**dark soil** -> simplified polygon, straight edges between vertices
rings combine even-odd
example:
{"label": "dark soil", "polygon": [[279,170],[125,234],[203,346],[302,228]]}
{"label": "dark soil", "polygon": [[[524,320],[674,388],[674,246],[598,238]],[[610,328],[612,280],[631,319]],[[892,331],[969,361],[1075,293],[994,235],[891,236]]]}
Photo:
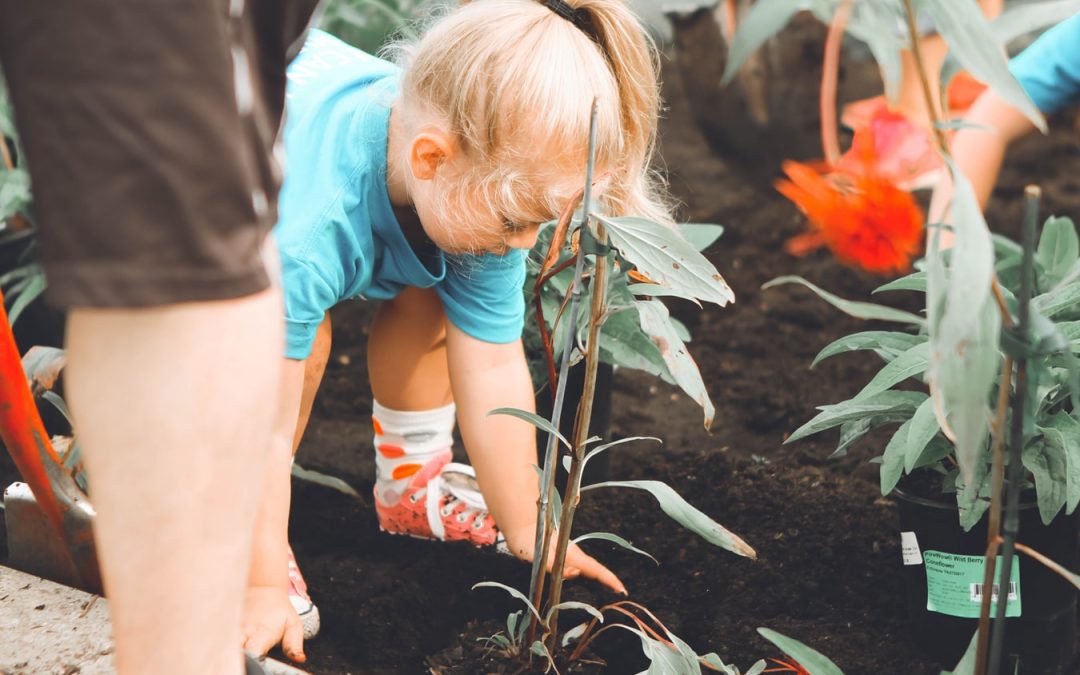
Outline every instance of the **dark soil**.
{"label": "dark soil", "polygon": [[[679,529],[645,493],[609,490],[586,493],[575,530],[611,530],[657,557],[661,566],[607,544],[585,545],[626,581],[632,599],[648,607],[674,632],[702,653],[713,651],[744,670],[760,658],[781,655],[754,630],[763,625],[805,642],[832,658],[848,674],[936,675],[943,666],[921,656],[908,634],[895,503],[879,494],[876,467],[867,461],[880,452],[873,437],[842,460],[827,460],[837,438],[827,434],[784,447],[784,437],[814,414],[814,406],[843,400],[859,389],[879,366],[873,358],[850,354],[808,370],[816,351],[837,337],[864,327],[833,310],[804,289],[791,286],[761,291],[762,282],[784,274],[798,274],[844,297],[865,299],[880,281],[840,266],[825,252],[795,260],[782,250],[783,241],[802,229],[801,217],[770,186],[747,178],[747,172],[712,153],[694,123],[675,70],[665,73],[669,112],[663,128],[662,155],[686,220],[723,223],[728,231],[708,253],[734,290],[738,301],[729,308],[673,306],[695,336],[691,347],[717,408],[712,434],[703,429],[701,411],[676,389],[636,372],[616,372],[613,411],[613,435],[658,435],[666,440],[662,447],[646,444],[618,449],[611,466],[614,479],[660,479],[757,548],[758,560],[735,557]],[[508,613],[521,608],[495,589],[469,590],[479,581],[496,581],[521,589],[528,584],[527,564],[462,545],[437,544],[379,534],[371,499],[370,398],[363,359],[370,305],[349,302],[333,311],[335,349],[297,462],[344,479],[365,495],[360,502],[322,487],[295,481],[291,541],[322,614],[323,632],[308,645],[308,668],[317,673],[423,673],[435,662],[444,666],[434,672],[502,672],[491,660],[453,671],[445,665],[473,652],[475,638],[498,631]],[[1080,146],[1069,120],[1059,120],[1051,136],[1029,138],[1014,148],[989,213],[995,229],[1015,233],[1023,185],[1034,180],[1044,185],[1044,212],[1080,216]],[[598,655],[619,675],[644,669],[636,637],[612,630],[598,644]],[[570,583],[568,598],[600,604],[616,599],[592,583]],[[872,78],[848,83],[847,95],[864,94],[875,85]],[[898,295],[892,300],[917,310],[919,300]],[[0,479],[14,475],[4,457]]]}

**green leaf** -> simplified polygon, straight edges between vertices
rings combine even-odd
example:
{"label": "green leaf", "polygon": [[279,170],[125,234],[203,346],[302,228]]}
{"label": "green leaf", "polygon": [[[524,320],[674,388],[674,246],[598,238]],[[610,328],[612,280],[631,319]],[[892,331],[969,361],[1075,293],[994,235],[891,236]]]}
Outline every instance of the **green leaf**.
{"label": "green leaf", "polygon": [[1080,0],[1050,0],[1042,2],[1031,2],[1006,8],[990,25],[995,39],[1002,45],[1022,36],[1059,23],[1080,12]]}
{"label": "green leaf", "polygon": [[767,628],[759,627],[757,630],[762,636],[800,664],[809,675],[843,675],[842,671],[829,659],[815,650],[794,639]]}
{"label": "green leaf", "polygon": [[31,202],[31,184],[28,172],[19,168],[7,169],[0,167],[0,222],[4,221],[16,214],[24,211]]}
{"label": "green leaf", "polygon": [[524,614],[524,610],[519,610],[510,613],[507,617],[506,625],[508,634],[513,642],[516,643],[520,641],[519,627],[523,629],[528,625],[521,621]]}
{"label": "green leaf", "polygon": [[[884,85],[886,97],[895,103],[899,92],[901,76],[901,49],[907,49],[909,45],[906,32],[900,33],[895,29],[902,20],[895,6],[890,3],[876,2],[855,2],[851,8],[851,15],[846,31],[866,44],[878,65]],[[830,23],[833,15],[823,16],[820,12],[816,12],[823,22]]]}
{"label": "green leaf", "polygon": [[922,453],[913,465],[912,470],[914,470],[935,464],[954,454],[954,449],[951,443],[940,434],[931,439],[924,449]]}
{"label": "green leaf", "polygon": [[969,484],[965,482],[961,474],[957,472],[956,497],[961,526],[966,532],[977,524],[990,505],[990,493],[991,485],[989,467],[987,462],[983,461],[976,464],[972,480]]}
{"label": "green leaf", "polygon": [[658,565],[660,564],[658,560],[650,554],[643,550],[633,546],[629,541],[612,533],[604,532],[595,532],[579,536],[573,539],[573,543],[577,544],[592,539],[598,539],[608,541],[616,544],[626,549],[644,556],[652,560]]}
{"label": "green leaf", "polygon": [[7,90],[6,83],[0,75],[0,143],[4,136],[13,139],[17,139],[17,135],[14,120],[14,111]]}
{"label": "green leaf", "polygon": [[756,552],[740,538],[691,505],[669,486],[659,481],[645,480],[611,481],[594,484],[582,487],[581,492],[606,487],[628,487],[648,491],[658,502],[662,510],[671,518],[687,529],[703,538],[710,543],[742,556],[756,558]]}
{"label": "green leaf", "polygon": [[561,644],[564,649],[569,643],[578,639],[583,635],[589,624],[589,622],[584,622],[572,628],[564,633]]}
{"label": "green leaf", "polygon": [[664,359],[657,346],[641,328],[640,317],[636,306],[611,313],[602,326],[600,336],[600,355],[603,362],[634,370],[638,370],[673,381]]}
{"label": "green leaf", "polygon": [[958,2],[954,0],[917,0],[917,7],[930,15],[937,31],[948,45],[952,56],[977,79],[987,84],[993,91],[1027,116],[1044,134],[1047,128],[1045,119],[1008,68],[1008,60],[979,5],[975,2]]}
{"label": "green leaf", "polygon": [[636,301],[642,328],[659,350],[669,371],[679,386],[702,407],[704,415],[704,426],[708,429],[711,425],[715,414],[715,410],[697,366],[671,324],[669,312],[664,304],[658,300]]}
{"label": "green leaf", "polygon": [[927,303],[931,352],[928,380],[939,422],[956,445],[959,466],[966,482],[971,483],[975,464],[988,432],[987,413],[988,399],[996,381],[1000,360],[998,349],[1001,319],[990,292],[993,273],[993,246],[989,232],[969,181],[950,164],[954,182],[952,217],[956,234],[955,255],[951,255],[947,271],[935,236],[927,256]]}
{"label": "green leaf", "polygon": [[570,443],[549,420],[547,420],[532,412],[514,408],[504,407],[492,410],[488,412],[488,416],[497,415],[505,415],[515,417],[526,421],[540,429],[554,435],[569,449],[573,449]]}
{"label": "green leaf", "polygon": [[628,443],[643,440],[655,441],[660,444],[664,444],[660,438],[647,436],[634,436],[619,439],[611,442],[606,443],[591,449],[585,456],[583,461],[587,464],[594,456],[614,447]]}
{"label": "green leaf", "polygon": [[526,607],[539,621],[543,622],[543,619],[531,601],[523,594],[519,591],[505,584],[497,582],[485,581],[487,582],[480,582],[472,586],[472,590],[479,588],[488,587],[501,589],[522,602]]}
{"label": "green leaf", "polygon": [[939,424],[934,414],[932,399],[927,399],[921,404],[912,417],[908,432],[904,458],[904,467],[907,472],[914,470],[923,457],[924,451],[929,443],[937,434],[940,429]]}
{"label": "green leaf", "polygon": [[834,459],[846,456],[848,447],[863,437],[872,430],[876,426],[874,422],[876,418],[861,418],[841,425],[840,432],[840,437],[836,449],[829,455],[828,459]]}
{"label": "green leaf", "polygon": [[52,404],[65,419],[69,425],[73,426],[73,420],[69,410],[63,398],[51,390],[46,390],[41,395],[42,398]]}
{"label": "green leaf", "polygon": [[878,415],[898,413],[913,413],[927,398],[927,394],[920,392],[898,391],[889,390],[861,399],[851,399],[837,404],[820,406],[821,412],[794,432],[785,440],[785,444],[845,423]]}
{"label": "green leaf", "polygon": [[292,466],[291,473],[296,478],[332,489],[357,499],[361,498],[359,493],[344,481],[340,479],[317,471],[306,469],[294,462]]}
{"label": "green leaf", "polygon": [[1064,475],[1066,486],[1066,500],[1065,507],[1067,513],[1072,513],[1080,502],[1080,422],[1067,412],[1061,411],[1048,420],[1048,426],[1038,428],[1044,434],[1046,442],[1054,446],[1064,459],[1066,470]]}
{"label": "green leaf", "polygon": [[9,323],[14,324],[28,306],[44,292],[46,285],[46,280],[43,273],[38,273],[26,278],[26,283],[22,285],[19,292],[13,294],[14,300],[8,313]]}
{"label": "green leaf", "polygon": [[1043,292],[1048,291],[1062,281],[1080,257],[1080,244],[1075,227],[1071,219],[1050,217],[1044,225],[1035,256],[1035,261],[1042,274],[1036,275],[1038,291]]}
{"label": "green leaf", "polygon": [[554,668],[554,662],[546,646],[541,640],[535,640],[530,647],[530,652],[536,655],[544,657],[547,659],[550,667]]}
{"label": "green leaf", "polygon": [[1080,308],[1080,280],[1069,283],[1061,284],[1044,293],[1033,298],[1032,305],[1046,316],[1052,318],[1067,311],[1073,312]]}
{"label": "green leaf", "polygon": [[1038,506],[1043,523],[1048,524],[1067,503],[1068,497],[1067,475],[1068,469],[1064,453],[1058,442],[1043,442],[1037,441],[1026,446],[1023,450],[1023,466],[1032,473],[1035,481]]}
{"label": "green leaf", "polygon": [[977,645],[978,641],[978,630],[976,630],[973,635],[960,661],[952,672],[942,671],[942,675],[975,675]]}
{"label": "green leaf", "polygon": [[882,459],[879,476],[880,480],[880,488],[882,495],[887,495],[892,492],[903,473],[905,455],[909,432],[911,425],[911,419],[902,424],[887,444]]}
{"label": "green leaf", "polygon": [[910,348],[880,370],[872,379],[854,398],[859,399],[864,399],[890,389],[894,386],[910,378],[917,377],[923,374],[929,365],[930,349],[929,343],[923,342]]}
{"label": "green leaf", "polygon": [[878,287],[872,292],[875,294],[883,292],[899,290],[907,290],[925,292],[927,285],[927,275],[925,271],[917,271]]}
{"label": "green leaf", "polygon": [[780,285],[794,283],[803,285],[811,290],[825,301],[849,315],[861,319],[890,321],[911,324],[921,327],[926,325],[926,320],[914,314],[889,307],[872,303],[845,300],[822,289],[810,282],[798,276],[782,276],[765,283],[761,289],[769,289]]}
{"label": "green leaf", "polygon": [[722,87],[729,84],[745,61],[766,42],[782,30],[797,12],[806,8],[807,3],[796,0],[760,0],[754,4],[741,20],[727,55],[727,62],[721,80]]}
{"label": "green leaf", "polygon": [[668,644],[652,638],[640,630],[619,624],[611,624],[617,625],[638,634],[642,642],[643,653],[650,662],[650,666],[644,675],[671,675],[676,673],[680,675],[701,675],[701,669],[700,664],[694,656],[689,656],[678,646],[673,647]]}
{"label": "green leaf", "polygon": [[872,350],[887,362],[893,360],[903,353],[920,343],[926,343],[927,339],[926,335],[916,335],[891,331],[866,331],[847,335],[836,340],[820,351],[811,364],[811,368],[826,359],[839,354],[862,350]]}
{"label": "green leaf", "polygon": [[682,223],[677,226],[684,239],[699,252],[703,252],[718,240],[724,231],[724,227],[718,224],[704,223]]}
{"label": "green leaf", "polygon": [[640,283],[628,284],[628,288],[635,296],[656,298],[661,297],[674,297],[691,301],[700,306],[700,304],[693,295],[682,290],[670,288],[656,284]]}
{"label": "green leaf", "polygon": [[655,283],[674,290],[683,290],[693,297],[723,306],[734,300],[734,295],[716,268],[674,229],[642,218],[628,217],[613,218],[597,215],[597,219],[604,224],[612,243],[622,256]]}
{"label": "green leaf", "polygon": [[545,624],[550,620],[551,615],[553,611],[576,610],[585,611],[601,623],[603,623],[604,619],[600,611],[592,605],[583,602],[575,601],[564,601],[547,609]]}

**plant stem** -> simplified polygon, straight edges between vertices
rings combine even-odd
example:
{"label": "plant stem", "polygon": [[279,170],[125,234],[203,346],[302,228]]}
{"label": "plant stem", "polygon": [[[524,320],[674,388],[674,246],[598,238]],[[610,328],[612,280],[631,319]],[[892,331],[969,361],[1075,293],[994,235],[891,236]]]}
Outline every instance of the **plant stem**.
{"label": "plant stem", "polygon": [[1014,546],[1017,551],[1024,553],[1042,564],[1071,583],[1078,589],[1080,589],[1080,578],[1061,565],[1037,551],[1019,542],[1015,542]]}
{"label": "plant stem", "polygon": [[[993,576],[1000,539],[1001,497],[1004,469],[1004,448],[1005,420],[1009,404],[1013,359],[1006,356],[1002,367],[997,406],[993,424],[992,473],[991,504],[989,512],[987,545],[984,563],[983,594],[979,617],[975,673],[985,673],[985,659],[987,647],[989,643],[989,620],[991,600],[991,593],[985,590],[992,588]],[[1012,322],[1006,311],[1003,316],[1008,317],[1007,324]]]}
{"label": "plant stem", "polygon": [[946,138],[940,124],[941,116],[936,104],[927,75],[925,63],[919,41],[916,14],[911,0],[904,0],[906,20],[910,38],[913,57],[915,61],[931,125],[940,150],[943,155],[948,155],[948,150]]}
{"label": "plant stem", "polygon": [[[558,441],[554,434],[549,434],[545,454],[538,505],[537,523],[530,583],[530,598],[537,609],[541,607],[554,516],[552,495],[554,491],[558,460]],[[586,257],[582,252],[576,256],[574,280],[571,287],[570,328],[566,333],[565,343],[561,357],[560,371],[556,386],[551,423],[555,429],[559,429],[564,401],[570,357],[572,351],[580,299],[583,289],[583,277]],[[588,227],[595,162],[596,124],[599,104],[593,99],[591,111],[585,186],[583,192],[581,228]],[[535,616],[531,616],[529,630],[529,644],[535,641],[538,622]],[[563,570],[561,566],[552,568],[553,579],[561,586]],[[552,240],[558,242],[559,236]]]}
{"label": "plant stem", "polygon": [[829,28],[824,50],[819,102],[822,144],[826,162],[831,168],[839,162],[841,155],[838,138],[837,105],[838,75],[842,40],[854,0],[844,0],[837,9]]}
{"label": "plant stem", "polygon": [[[1018,514],[1022,465],[1021,455],[1026,414],[1026,398],[1028,385],[1027,358],[1022,352],[1016,359],[1016,385],[1013,397],[1010,440],[1008,490],[1003,530],[1004,536],[1001,568],[999,572],[999,596],[990,644],[988,675],[997,675],[999,671],[1004,634],[1009,582],[1019,524]],[[1035,232],[1041,192],[1037,186],[1029,185],[1025,190],[1022,238],[1023,255],[1021,269],[1018,330],[1021,343],[1027,345],[1030,321],[1029,311],[1033,282],[1033,263]],[[989,593],[992,589],[984,589],[984,593]]]}
{"label": "plant stem", "polygon": [[[988,515],[987,545],[984,563],[983,589],[992,589],[994,571],[1001,539],[1001,503],[1004,472],[1005,422],[1008,409],[1014,363],[1011,356],[1007,356],[1003,362],[996,411],[992,429],[993,439],[992,455],[991,504]],[[975,673],[985,673],[987,652],[990,638],[989,621],[990,617],[991,593],[984,591],[979,617]],[[1011,328],[1014,323],[996,275],[992,281],[992,290],[1005,326]]]}
{"label": "plant stem", "polygon": [[7,139],[0,134],[0,160],[2,160],[3,167],[7,170],[11,170],[14,169],[13,161],[7,146]]}
{"label": "plant stem", "polygon": [[[588,340],[585,355],[585,372],[583,390],[576,417],[573,442],[574,446],[564,498],[554,562],[552,566],[552,582],[548,607],[553,608],[559,604],[563,582],[563,571],[569,546],[573,520],[580,497],[580,491],[586,445],[591,420],[597,373],[600,358],[599,333],[605,316],[607,281],[611,257],[606,253],[595,255],[595,266],[591,289],[591,309]],[[553,650],[557,640],[558,611],[552,608],[547,627],[550,642],[549,651]],[[601,247],[607,246],[607,234],[602,224],[596,222],[596,240]],[[588,219],[586,218],[582,232],[583,237],[587,235]],[[584,258],[584,248],[580,255]]]}

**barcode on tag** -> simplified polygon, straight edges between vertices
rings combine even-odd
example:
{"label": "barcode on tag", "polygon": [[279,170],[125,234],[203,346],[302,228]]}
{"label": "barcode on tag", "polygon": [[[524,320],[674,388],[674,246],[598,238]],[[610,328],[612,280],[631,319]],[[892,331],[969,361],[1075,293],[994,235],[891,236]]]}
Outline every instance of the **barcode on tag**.
{"label": "barcode on tag", "polygon": [[[980,583],[973,583],[969,585],[970,589],[970,598],[971,602],[981,602],[983,598],[983,592],[984,584]],[[1017,599],[1017,586],[1015,582],[1009,582],[1008,589],[1008,601],[1013,601]],[[994,582],[992,589],[991,601],[997,602],[999,595],[1000,585]]]}

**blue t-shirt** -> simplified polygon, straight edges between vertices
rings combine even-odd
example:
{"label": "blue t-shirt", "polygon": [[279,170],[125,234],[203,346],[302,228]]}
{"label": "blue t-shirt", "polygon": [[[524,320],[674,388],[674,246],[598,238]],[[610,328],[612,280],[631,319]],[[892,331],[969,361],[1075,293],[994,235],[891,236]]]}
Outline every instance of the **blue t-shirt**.
{"label": "blue t-shirt", "polygon": [[1045,113],[1051,113],[1080,102],[1080,13],[1048,30],[1026,49],[1011,61],[1010,70],[1024,88],[1038,108]]}
{"label": "blue t-shirt", "polygon": [[398,89],[399,68],[362,52],[317,29],[310,33],[300,54],[288,68],[285,139],[287,164],[275,234],[282,258],[288,358],[301,359],[309,356],[315,333],[326,311],[342,300],[358,297],[386,300],[395,297],[404,287],[436,288],[450,322],[471,336],[492,343],[509,343],[521,337],[525,306],[523,292],[526,250],[515,250],[502,257],[494,254],[449,256],[440,252],[421,260],[407,242],[394,215],[386,188],[388,125],[391,106]]}

